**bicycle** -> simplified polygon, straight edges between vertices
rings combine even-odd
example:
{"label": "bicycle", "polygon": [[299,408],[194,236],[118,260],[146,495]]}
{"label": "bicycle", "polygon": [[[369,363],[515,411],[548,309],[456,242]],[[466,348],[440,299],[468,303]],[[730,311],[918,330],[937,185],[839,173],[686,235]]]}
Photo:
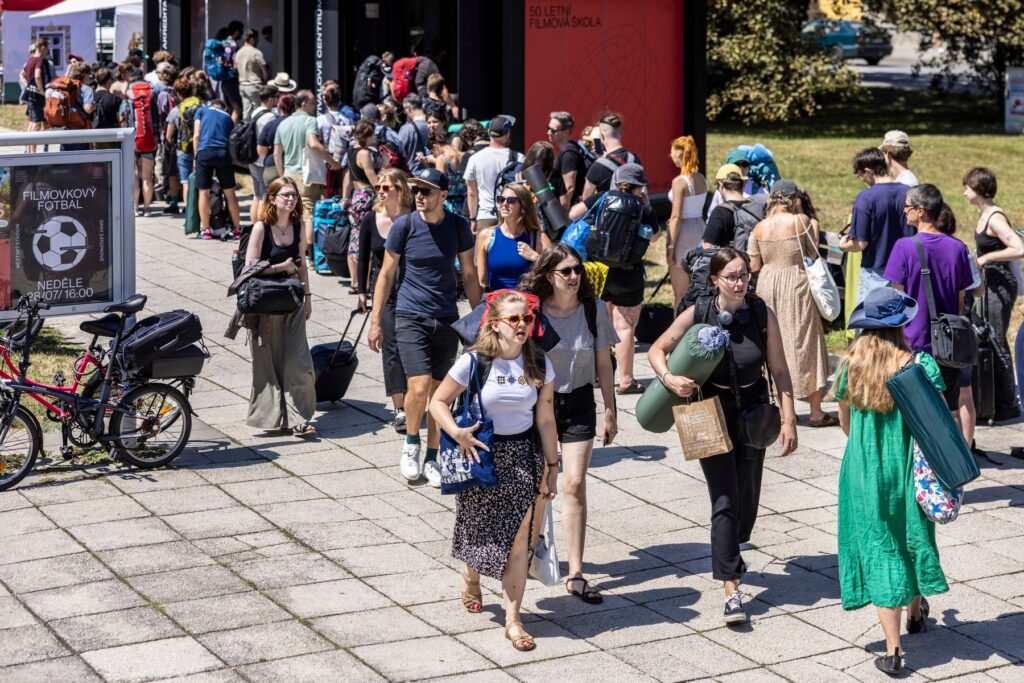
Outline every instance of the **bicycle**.
{"label": "bicycle", "polygon": [[[49,411],[63,423],[61,453],[67,457],[70,451],[69,441],[102,445],[114,457],[140,468],[149,469],[166,465],[179,455],[187,444],[191,431],[193,412],[186,396],[174,386],[141,378],[122,366],[118,352],[124,337],[126,319],[145,307],[146,297],[137,293],[124,302],[106,307],[104,318],[82,322],[81,328],[97,337],[113,331],[109,348],[99,360],[98,397],[75,393],[68,387],[46,385],[25,377],[31,362],[32,343],[41,326],[39,311],[50,308],[48,303],[26,295],[18,302],[19,322],[24,317],[26,327],[22,340],[2,336],[0,343],[5,349],[21,350],[15,378],[0,377],[0,491],[14,486],[31,471],[42,448],[42,430],[37,420],[20,402],[27,395],[47,405]],[[122,393],[113,403],[110,398],[116,389]],[[131,379],[114,385],[114,377]]]}

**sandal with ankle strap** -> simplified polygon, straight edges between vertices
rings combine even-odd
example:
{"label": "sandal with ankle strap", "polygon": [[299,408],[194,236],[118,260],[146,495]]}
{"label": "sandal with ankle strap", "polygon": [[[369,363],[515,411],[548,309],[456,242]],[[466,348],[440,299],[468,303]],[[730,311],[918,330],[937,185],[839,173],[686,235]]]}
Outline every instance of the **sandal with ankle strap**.
{"label": "sandal with ankle strap", "polygon": [[[505,630],[505,637],[512,642],[514,649],[521,652],[526,652],[536,649],[536,644],[532,636],[526,633],[521,621],[515,621],[506,625]],[[510,634],[510,629],[515,626],[519,626],[523,631],[523,635],[514,636]]]}
{"label": "sandal with ankle strap", "polygon": [[461,592],[461,600],[466,610],[471,613],[480,613],[482,610],[482,595],[479,578],[475,581],[468,579],[463,572],[462,578],[468,589]]}
{"label": "sandal with ankle strap", "polygon": [[[576,596],[588,604],[599,604],[603,602],[603,595],[598,591],[591,588],[588,582],[581,574],[580,576],[570,577],[566,580],[566,588],[569,594]],[[583,583],[582,591],[577,591],[570,588],[570,583],[578,581]]]}

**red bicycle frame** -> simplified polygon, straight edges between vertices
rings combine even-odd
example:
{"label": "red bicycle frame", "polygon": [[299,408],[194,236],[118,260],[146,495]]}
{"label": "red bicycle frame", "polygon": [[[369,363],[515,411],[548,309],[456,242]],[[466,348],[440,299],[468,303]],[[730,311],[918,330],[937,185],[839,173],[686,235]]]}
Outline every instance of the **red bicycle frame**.
{"label": "red bicycle frame", "polygon": [[[93,355],[91,346],[79,360],[78,364],[73,373],[73,383],[69,386],[59,386],[49,385],[26,378],[24,383],[46,389],[75,395],[81,385],[81,379],[86,376],[89,364],[101,369],[101,359]],[[16,380],[18,375],[17,368],[11,358],[9,350],[6,345],[0,345],[0,358],[3,362],[0,366],[0,379],[11,380]],[[29,396],[42,405],[59,418],[64,419],[70,415],[52,403],[34,393],[26,392]]]}

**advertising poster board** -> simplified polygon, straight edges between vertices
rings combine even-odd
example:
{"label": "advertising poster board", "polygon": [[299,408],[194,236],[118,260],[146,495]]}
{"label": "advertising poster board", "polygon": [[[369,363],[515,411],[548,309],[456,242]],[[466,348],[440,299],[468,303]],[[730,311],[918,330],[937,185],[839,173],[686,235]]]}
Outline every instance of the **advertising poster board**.
{"label": "advertising poster board", "polygon": [[667,192],[677,171],[668,157],[671,140],[681,134],[685,88],[683,76],[683,29],[685,9],[682,2],[655,0],[610,3],[603,0],[576,0],[570,3],[545,0],[528,0],[525,4],[525,115],[526,139],[543,139],[550,111],[568,111],[576,118],[575,138],[607,109],[619,113],[623,121],[623,144],[643,161],[651,193]]}
{"label": "advertising poster board", "polygon": [[1005,132],[1019,134],[1024,132],[1024,67],[1015,66],[1006,68],[1005,123]]}

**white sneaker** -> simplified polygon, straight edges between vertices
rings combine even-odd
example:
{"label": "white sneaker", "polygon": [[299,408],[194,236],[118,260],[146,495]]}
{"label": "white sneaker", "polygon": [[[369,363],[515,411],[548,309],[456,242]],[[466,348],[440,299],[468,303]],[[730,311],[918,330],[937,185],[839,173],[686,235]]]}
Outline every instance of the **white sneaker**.
{"label": "white sneaker", "polygon": [[441,488],[441,475],[440,468],[437,461],[432,460],[424,463],[423,471],[429,485],[434,488]]}
{"label": "white sneaker", "polygon": [[421,449],[419,444],[404,443],[400,463],[400,469],[403,476],[410,481],[416,481],[420,476],[421,472],[419,459]]}

